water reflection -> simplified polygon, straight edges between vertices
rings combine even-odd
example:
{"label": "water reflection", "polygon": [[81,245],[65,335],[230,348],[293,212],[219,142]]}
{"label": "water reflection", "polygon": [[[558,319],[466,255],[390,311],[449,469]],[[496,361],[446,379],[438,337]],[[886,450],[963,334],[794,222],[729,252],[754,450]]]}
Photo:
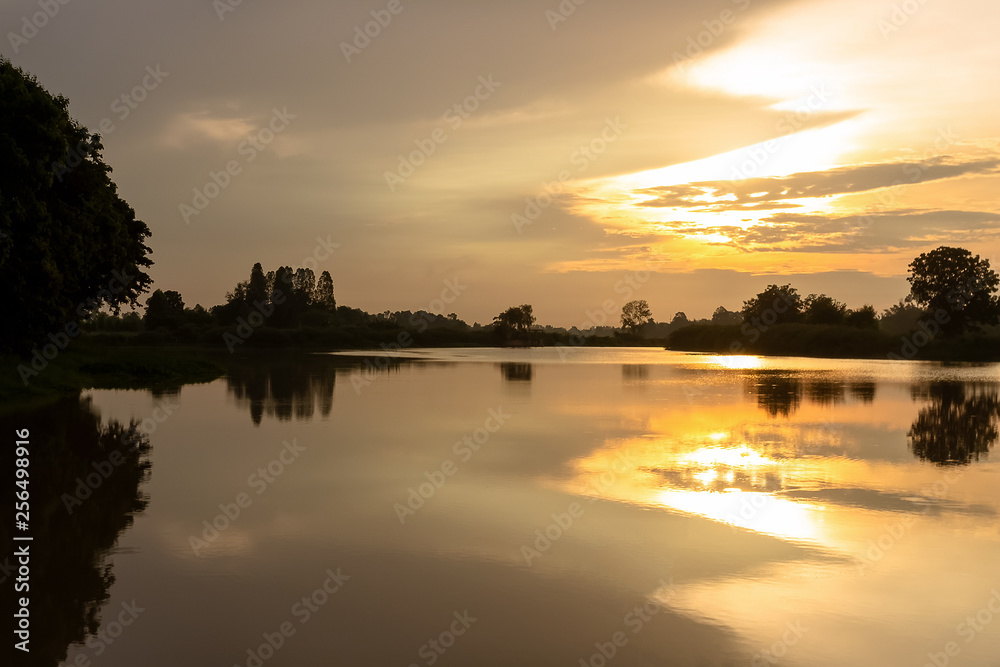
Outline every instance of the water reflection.
{"label": "water reflection", "polygon": [[870,404],[874,402],[876,395],[876,382],[852,382],[849,386],[850,395],[864,404]]}
{"label": "water reflection", "polygon": [[1000,414],[1000,404],[996,385],[977,384],[957,382],[935,382],[924,385],[914,385],[911,392],[915,400],[929,401],[930,405],[921,409],[907,434],[909,448],[917,458],[941,465],[960,465],[979,460],[981,456],[986,456],[998,438],[998,418]]}
{"label": "water reflection", "polygon": [[0,416],[0,428],[7,434],[26,427],[30,430],[32,523],[31,528],[31,615],[40,622],[33,624],[30,647],[33,665],[53,666],[65,660],[70,644],[81,644],[98,632],[101,624],[101,610],[109,598],[109,590],[115,580],[111,552],[121,533],[131,526],[136,515],[144,511],[149,501],[140,488],[150,477],[149,441],[135,422],[125,425],[113,420],[104,425],[88,399],[67,398],[40,409],[19,412],[16,416]]}
{"label": "water reflection", "polygon": [[502,376],[506,382],[531,382],[533,374],[533,366],[529,363],[524,363],[504,362],[499,364]]}
{"label": "water reflection", "polygon": [[636,385],[641,384],[649,378],[651,367],[647,364],[623,364],[621,368],[623,382],[627,385]]}
{"label": "water reflection", "polygon": [[751,393],[756,394],[758,406],[762,409],[771,417],[790,417],[799,406],[802,399],[802,382],[798,379],[779,372],[772,372],[766,371],[748,376],[746,383],[747,390]]}
{"label": "water reflection", "polygon": [[876,396],[876,383],[867,381],[848,382],[819,378],[807,379],[782,371],[765,370],[753,373],[745,377],[745,385],[748,393],[756,396],[758,406],[773,418],[781,417],[789,418],[799,409],[804,398],[816,405],[832,406],[846,403],[848,395],[863,404],[872,404]]}
{"label": "water reflection", "polygon": [[[284,422],[293,420],[304,421],[312,420],[317,411],[324,418],[329,417],[333,404],[337,372],[344,370],[343,363],[331,357],[317,355],[304,357],[300,356],[284,359],[233,363],[227,375],[227,384],[238,405],[249,409],[253,423],[259,426],[264,416]],[[398,367],[398,362],[387,360],[387,366]]]}

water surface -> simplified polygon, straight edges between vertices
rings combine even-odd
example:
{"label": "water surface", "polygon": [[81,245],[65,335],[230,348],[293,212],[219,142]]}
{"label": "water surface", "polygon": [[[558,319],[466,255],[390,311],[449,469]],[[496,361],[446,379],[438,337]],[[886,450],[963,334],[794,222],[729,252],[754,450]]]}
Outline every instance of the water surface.
{"label": "water surface", "polygon": [[408,350],[393,356],[318,355],[293,361],[245,360],[219,381],[157,396],[147,391],[96,391],[33,416],[33,433],[46,433],[69,452],[46,492],[58,498],[132,426],[145,443],[70,515],[63,502],[49,508],[50,541],[78,547],[50,555],[52,570],[65,569],[62,593],[47,602],[62,628],[47,649],[66,664],[165,665],[783,665],[1000,665],[1000,472],[994,448],[1000,414],[1000,368],[907,362],[723,357],[644,349]]}

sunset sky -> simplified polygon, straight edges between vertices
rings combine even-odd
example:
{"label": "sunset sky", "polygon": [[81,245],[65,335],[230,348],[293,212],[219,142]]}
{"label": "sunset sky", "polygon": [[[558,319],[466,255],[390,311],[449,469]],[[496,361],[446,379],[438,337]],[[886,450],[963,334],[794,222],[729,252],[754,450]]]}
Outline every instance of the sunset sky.
{"label": "sunset sky", "polygon": [[1000,96],[999,5],[984,0],[920,1],[824,0],[624,1],[369,0],[359,1],[266,0],[95,0],[63,4],[23,0],[0,4],[1,53],[71,101],[71,114],[94,132],[104,123],[105,156],[121,194],[151,228],[155,287],[181,291],[187,304],[217,304],[253,264],[301,266],[323,242],[339,246],[315,270],[332,272],[339,303],[374,311],[426,308],[457,280],[461,294],[445,309],[468,321],[486,322],[506,306],[531,302],[541,324],[581,325],[609,299],[618,310],[628,297],[647,299],[658,322],[684,310],[690,317],[708,317],[719,304],[734,309],[768,283],[792,283],[801,293],[824,292],[853,306],[887,307],[906,294],[906,266],[915,255],[943,244],[964,246],[1000,265]]}

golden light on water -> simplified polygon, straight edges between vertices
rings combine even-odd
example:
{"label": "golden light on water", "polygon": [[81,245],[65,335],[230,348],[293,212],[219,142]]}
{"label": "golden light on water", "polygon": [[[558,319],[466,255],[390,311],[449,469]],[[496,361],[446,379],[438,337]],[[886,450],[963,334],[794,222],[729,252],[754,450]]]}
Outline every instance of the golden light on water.
{"label": "golden light on water", "polygon": [[763,360],[759,357],[751,355],[713,355],[706,358],[705,364],[731,370],[750,370],[762,368],[764,364]]}
{"label": "golden light on water", "polygon": [[794,541],[824,542],[828,540],[819,516],[825,511],[821,505],[783,497],[768,488],[777,484],[777,490],[790,483],[801,483],[814,478],[816,470],[809,460],[780,460],[768,456],[746,443],[723,444],[730,434],[722,430],[685,437],[678,441],[645,439],[612,445],[576,462],[576,478],[569,484],[576,493],[667,509]]}
{"label": "golden light on water", "polygon": [[814,505],[792,501],[765,493],[753,492],[743,492],[739,489],[727,489],[723,492],[666,490],[657,495],[657,499],[662,505],[671,509],[717,521],[761,533],[796,541],[818,541],[823,535],[817,515],[823,508]]}

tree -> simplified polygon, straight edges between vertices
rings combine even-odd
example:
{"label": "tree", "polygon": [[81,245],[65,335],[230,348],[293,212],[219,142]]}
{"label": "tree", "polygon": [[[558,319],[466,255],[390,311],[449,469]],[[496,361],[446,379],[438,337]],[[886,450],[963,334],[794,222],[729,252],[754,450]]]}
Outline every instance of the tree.
{"label": "tree", "polygon": [[629,330],[630,333],[637,334],[640,328],[644,325],[652,322],[652,314],[647,302],[644,300],[633,300],[625,304],[622,309],[621,316],[621,322],[622,328]]}
{"label": "tree", "polygon": [[883,331],[892,335],[904,335],[914,330],[924,313],[920,308],[901,299],[898,303],[884,310],[879,320],[878,326]]}
{"label": "tree", "polygon": [[676,312],[671,321],[670,324],[674,326],[684,326],[689,324],[689,319],[683,311],[678,311],[680,312]]}
{"label": "tree", "polygon": [[847,313],[846,305],[826,295],[809,294],[804,301],[804,320],[806,324],[827,325],[838,325],[843,323]]}
{"label": "tree", "polygon": [[844,322],[849,326],[864,329],[877,329],[879,325],[877,314],[875,309],[871,304],[866,304],[859,309],[849,310],[846,315]]}
{"label": "tree", "polygon": [[322,271],[316,285],[315,296],[315,301],[316,305],[332,313],[336,311],[336,305],[333,279],[328,271]]}
{"label": "tree", "polygon": [[184,304],[180,293],[172,290],[164,291],[158,289],[147,299],[144,320],[147,329],[154,329],[158,327],[174,328],[182,324],[184,316]]}
{"label": "tree", "polygon": [[766,327],[780,323],[794,322],[800,320],[802,309],[802,301],[796,290],[789,285],[780,286],[772,284],[752,299],[745,301],[741,312],[744,322],[749,323],[756,328]]}
{"label": "tree", "polygon": [[494,318],[494,324],[497,330],[501,332],[504,337],[509,340],[513,335],[518,334],[524,335],[530,345],[530,330],[536,319],[533,315],[533,310],[531,305],[523,304],[521,306],[509,308]]}
{"label": "tree", "polygon": [[314,272],[310,269],[306,268],[298,268],[295,273],[293,279],[293,295],[298,305],[303,308],[307,307],[312,305],[316,288],[316,280]]}
{"label": "tree", "polygon": [[737,325],[742,322],[742,318],[739,313],[730,311],[723,306],[719,306],[713,313],[711,320],[713,324],[720,325]]}
{"label": "tree", "polygon": [[109,176],[111,168],[103,162],[100,138],[68,116],[68,98],[52,96],[31,76],[0,57],[0,283],[5,287],[4,326],[0,335],[0,349],[23,353],[48,342],[47,335],[59,333],[107,305],[116,313],[126,304],[137,306],[139,297],[151,282],[144,269],[152,265],[145,242],[151,233],[145,223],[136,218],[135,211],[120,198]]}
{"label": "tree", "polygon": [[984,260],[965,249],[942,246],[930,252],[921,254],[909,264],[911,289],[909,299],[932,313],[941,324],[942,333],[951,337],[982,325],[995,324],[1000,320],[1000,301],[995,294],[1000,283],[1000,278],[990,267],[989,260]]}
{"label": "tree", "polygon": [[296,314],[295,305],[290,298],[294,275],[290,267],[283,266],[276,269],[270,300],[274,311],[271,317],[274,326],[287,326],[293,324]]}
{"label": "tree", "polygon": [[269,294],[266,278],[261,264],[258,262],[253,265],[245,293],[245,300],[249,306],[253,307],[255,303],[266,304]]}

